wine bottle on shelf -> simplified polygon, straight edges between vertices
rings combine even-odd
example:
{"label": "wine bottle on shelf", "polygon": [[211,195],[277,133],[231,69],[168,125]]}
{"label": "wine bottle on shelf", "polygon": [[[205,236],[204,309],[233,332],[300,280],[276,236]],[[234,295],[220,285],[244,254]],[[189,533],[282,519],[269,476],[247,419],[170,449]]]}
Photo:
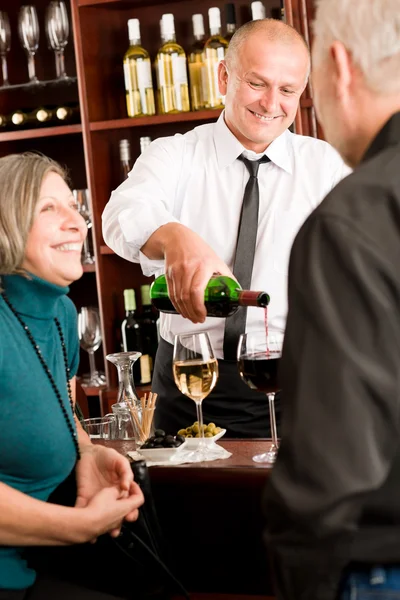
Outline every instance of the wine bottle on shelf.
{"label": "wine bottle on shelf", "polygon": [[79,119],[80,113],[79,105],[59,105],[55,110],[55,115],[57,120],[65,123],[69,123]]}
{"label": "wine bottle on shelf", "polygon": [[[212,277],[207,284],[204,295],[204,299],[208,317],[227,317],[232,315],[238,310],[240,306],[256,306],[265,308],[269,305],[270,297],[266,292],[258,291],[242,290],[238,282],[229,277],[217,275]],[[162,312],[177,314],[177,312],[168,296],[168,289],[165,275],[161,275],[151,284],[150,293],[151,301],[156,308]]]}
{"label": "wine bottle on shelf", "polygon": [[208,10],[209,18],[209,25],[211,35],[205,44],[204,50],[207,76],[207,108],[224,108],[224,99],[219,91],[218,80],[218,66],[220,61],[224,59],[226,50],[228,46],[228,42],[221,36],[221,22],[220,9],[217,7],[213,7]]}
{"label": "wine bottle on shelf", "polygon": [[139,141],[140,143],[140,153],[143,153],[146,148],[150,145],[152,140],[151,137],[147,136],[142,136],[144,137],[140,137]]}
{"label": "wine bottle on shelf", "polygon": [[12,123],[10,117],[6,115],[2,114],[0,114],[0,129],[3,129],[9,127]]}
{"label": "wine bottle on shelf", "polygon": [[151,376],[153,372],[154,363],[158,346],[157,314],[157,312],[152,305],[150,297],[150,285],[141,285],[141,291],[142,309],[141,318],[142,340],[143,354],[150,356]]}
{"label": "wine bottle on shelf", "polygon": [[142,348],[142,338],[141,325],[136,313],[136,302],[135,291],[132,289],[126,289],[124,292],[125,318],[122,323],[121,328],[123,352],[133,351],[142,352],[142,356],[133,365],[132,371],[134,382],[137,385],[150,383],[151,379],[151,373],[149,356],[144,356]]}
{"label": "wine bottle on shelf", "polygon": [[121,181],[124,181],[128,176],[130,172],[132,167],[131,162],[131,156],[130,143],[128,139],[122,139],[119,143],[120,160],[121,170]]}
{"label": "wine bottle on shelf", "polygon": [[265,19],[266,17],[266,11],[265,7],[262,2],[257,0],[252,2],[251,5],[252,20],[258,20]]}
{"label": "wine bottle on shelf", "polygon": [[18,127],[24,126],[28,125],[37,126],[51,122],[55,119],[55,114],[53,110],[41,107],[30,112],[25,111],[21,110],[14,111],[11,115],[11,120],[13,124]]}
{"label": "wine bottle on shelf", "polygon": [[229,42],[233,36],[236,30],[237,25],[236,24],[236,19],[235,6],[232,2],[225,5],[226,24],[226,28],[225,39]]}
{"label": "wine bottle on shelf", "polygon": [[155,114],[155,104],[151,70],[151,64],[148,51],[141,46],[140,25],[138,19],[128,19],[129,48],[124,56],[123,62],[126,98],[127,112],[129,117],[149,116]]}
{"label": "wine bottle on shelf", "polygon": [[181,46],[176,42],[174,19],[173,14],[168,13],[162,15],[161,24],[161,31],[162,45],[157,53],[155,61],[155,67],[157,78],[157,84],[158,106],[160,114],[165,114],[186,112],[190,111],[189,94],[187,72],[187,60],[185,52]]}
{"label": "wine bottle on shelf", "polygon": [[207,89],[206,70],[204,58],[205,33],[203,14],[194,14],[192,17],[194,41],[190,50],[188,59],[189,69],[190,93],[191,104],[192,110],[200,110],[206,108],[207,104],[207,99],[206,97]]}

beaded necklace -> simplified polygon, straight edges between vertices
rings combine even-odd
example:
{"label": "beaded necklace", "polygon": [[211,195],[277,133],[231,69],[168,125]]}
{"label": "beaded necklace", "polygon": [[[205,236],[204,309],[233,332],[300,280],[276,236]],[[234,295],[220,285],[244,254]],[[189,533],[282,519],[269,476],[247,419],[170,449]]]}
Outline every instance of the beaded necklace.
{"label": "beaded necklace", "polygon": [[76,452],[77,460],[80,460],[80,453],[76,430],[74,426],[74,405],[72,397],[72,392],[70,382],[70,371],[68,363],[68,359],[65,340],[59,320],[55,317],[54,319],[60,339],[63,355],[68,393],[69,400],[72,411],[72,420],[65,407],[60,393],[56,384],[53,376],[43,356],[39,346],[36,342],[29,328],[17,312],[3,290],[1,294],[5,302],[24,330],[43,368],[48,378],[56,396],[64,417],[66,423],[72,437]]}

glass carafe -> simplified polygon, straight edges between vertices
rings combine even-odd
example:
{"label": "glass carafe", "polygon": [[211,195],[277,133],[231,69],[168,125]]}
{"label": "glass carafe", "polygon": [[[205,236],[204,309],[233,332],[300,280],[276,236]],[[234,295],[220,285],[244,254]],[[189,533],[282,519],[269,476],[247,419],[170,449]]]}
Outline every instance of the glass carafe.
{"label": "glass carafe", "polygon": [[116,439],[135,440],[136,444],[140,442],[140,427],[142,420],[142,408],[141,403],[136,393],[133,382],[132,367],[135,361],[140,358],[141,352],[130,351],[110,354],[105,357],[116,366],[118,372],[119,388],[117,403],[111,407],[117,421],[116,434]]}

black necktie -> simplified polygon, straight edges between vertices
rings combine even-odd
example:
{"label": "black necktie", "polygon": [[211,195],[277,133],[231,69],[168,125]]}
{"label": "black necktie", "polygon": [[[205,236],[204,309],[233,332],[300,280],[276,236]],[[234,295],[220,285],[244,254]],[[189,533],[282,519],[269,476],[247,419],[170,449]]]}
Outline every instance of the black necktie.
{"label": "black necktie", "polygon": [[[257,236],[259,204],[259,198],[258,171],[261,163],[269,162],[267,155],[256,161],[252,161],[245,158],[242,155],[237,158],[243,162],[249,171],[250,176],[245,189],[239,226],[233,273],[243,289],[250,289]],[[237,346],[239,337],[245,330],[247,311],[247,307],[243,307],[238,311],[226,320],[224,338],[224,360],[236,360],[237,352]]]}

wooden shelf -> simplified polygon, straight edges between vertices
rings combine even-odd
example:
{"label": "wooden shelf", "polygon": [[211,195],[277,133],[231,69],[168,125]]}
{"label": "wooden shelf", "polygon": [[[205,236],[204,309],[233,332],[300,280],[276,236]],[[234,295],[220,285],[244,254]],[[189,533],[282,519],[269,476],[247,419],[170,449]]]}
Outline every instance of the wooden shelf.
{"label": "wooden shelf", "polygon": [[67,77],[63,79],[55,79],[39,81],[36,83],[28,82],[17,84],[13,84],[5,86],[0,86],[0,93],[2,93],[14,90],[23,90],[30,91],[34,92],[50,86],[62,86],[74,84],[77,84],[77,77]]}
{"label": "wooden shelf", "polygon": [[15,131],[11,131],[0,133],[0,142],[22,140],[66,135],[80,133],[82,132],[82,128],[81,124],[74,124],[72,125],[65,125],[41,128],[39,129],[27,129]]}
{"label": "wooden shelf", "polygon": [[96,270],[95,268],[95,264],[84,264],[83,267],[83,271],[86,273],[91,272],[95,272]]}
{"label": "wooden shelf", "polygon": [[222,111],[221,109],[215,110],[207,110],[167,115],[156,115],[147,117],[127,118],[103,121],[90,122],[90,131],[101,131],[113,129],[117,129],[165,124],[172,123],[192,122],[199,121],[213,121],[218,118]]}
{"label": "wooden shelf", "polygon": [[115,253],[112,249],[105,245],[101,245],[100,248],[100,254],[104,255],[109,254],[115,254]]}

